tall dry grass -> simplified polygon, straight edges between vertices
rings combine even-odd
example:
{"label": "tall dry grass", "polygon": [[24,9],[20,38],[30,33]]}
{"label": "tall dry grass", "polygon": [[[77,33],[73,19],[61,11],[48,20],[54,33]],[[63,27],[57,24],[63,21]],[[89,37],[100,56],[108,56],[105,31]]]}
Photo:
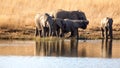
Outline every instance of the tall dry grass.
{"label": "tall dry grass", "polygon": [[[28,26],[32,26],[34,29],[34,17],[36,13],[42,13],[46,12],[53,13],[58,9],[71,10],[80,10],[84,11],[87,17],[90,22],[89,26],[87,27],[90,28],[94,28],[99,27],[99,23],[101,19],[107,16],[112,17],[114,21],[114,25],[119,25],[120,18],[119,20],[120,12],[120,1],[118,0],[0,0],[0,7],[1,5],[0,12],[0,27],[5,28],[22,28]],[[118,28],[115,26],[114,26],[114,27]]]}

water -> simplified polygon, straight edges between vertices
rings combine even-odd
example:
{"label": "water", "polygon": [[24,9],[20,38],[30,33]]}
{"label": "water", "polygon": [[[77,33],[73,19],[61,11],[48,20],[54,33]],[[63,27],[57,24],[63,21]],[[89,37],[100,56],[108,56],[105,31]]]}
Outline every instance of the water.
{"label": "water", "polygon": [[120,68],[120,45],[120,40],[113,40],[107,39],[101,40],[103,39],[97,40],[84,40],[66,39],[61,39],[47,40],[42,39],[41,41],[27,41],[9,40],[0,40],[0,68],[69,68],[67,67],[72,68]]}
{"label": "water", "polygon": [[11,40],[13,41],[7,40],[1,40],[0,43],[0,55],[3,56],[39,56],[60,57],[82,57],[99,58],[120,58],[120,40],[109,40],[111,39],[105,40],[106,39],[102,40],[80,40],[70,39],[72,40],[68,39],[57,39],[53,40],[49,40],[35,41],[23,41]]}

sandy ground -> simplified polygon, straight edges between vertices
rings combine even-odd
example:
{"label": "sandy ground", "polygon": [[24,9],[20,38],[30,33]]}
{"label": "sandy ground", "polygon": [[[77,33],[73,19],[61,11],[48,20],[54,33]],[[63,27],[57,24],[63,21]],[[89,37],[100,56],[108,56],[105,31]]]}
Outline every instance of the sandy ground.
{"label": "sandy ground", "polygon": [[34,39],[34,35],[35,31],[34,33],[35,29],[25,28],[26,29],[23,28],[21,29],[1,29],[0,32],[0,39],[26,39],[31,40],[29,39]]}

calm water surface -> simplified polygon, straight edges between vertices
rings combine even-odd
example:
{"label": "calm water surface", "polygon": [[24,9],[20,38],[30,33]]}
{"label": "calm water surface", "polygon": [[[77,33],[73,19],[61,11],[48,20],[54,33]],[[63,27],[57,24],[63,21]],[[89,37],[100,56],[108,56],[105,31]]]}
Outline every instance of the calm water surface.
{"label": "calm water surface", "polygon": [[48,40],[44,40],[44,39],[40,41],[27,41],[9,40],[0,40],[0,68],[41,68],[39,67],[46,68],[81,68],[79,67],[84,68],[120,68],[120,40],[101,39],[99,40],[84,40],[66,39],[62,39]]}
{"label": "calm water surface", "polygon": [[13,41],[9,40],[0,40],[0,56],[43,56],[60,57],[83,57],[100,58],[120,58],[120,40],[109,40],[111,39],[104,40],[106,39],[102,40],[83,40],[67,39],[59,39],[55,40],[50,40],[34,41],[23,41],[11,40]]}

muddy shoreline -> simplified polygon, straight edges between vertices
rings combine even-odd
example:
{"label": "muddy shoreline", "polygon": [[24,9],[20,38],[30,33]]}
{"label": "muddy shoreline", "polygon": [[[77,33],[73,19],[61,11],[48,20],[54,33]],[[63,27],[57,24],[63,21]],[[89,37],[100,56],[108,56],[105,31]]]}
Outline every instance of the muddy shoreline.
{"label": "muddy shoreline", "polygon": [[[35,29],[27,28],[25,29],[0,29],[0,37],[1,41],[2,39],[7,40],[11,40],[9,39],[13,40],[11,39],[15,40],[13,39],[18,40],[35,40],[36,36],[35,38],[34,32],[35,34]],[[101,31],[99,30],[80,30],[79,33],[79,39],[102,39],[101,35]],[[113,31],[113,39],[120,39],[120,31]]]}

